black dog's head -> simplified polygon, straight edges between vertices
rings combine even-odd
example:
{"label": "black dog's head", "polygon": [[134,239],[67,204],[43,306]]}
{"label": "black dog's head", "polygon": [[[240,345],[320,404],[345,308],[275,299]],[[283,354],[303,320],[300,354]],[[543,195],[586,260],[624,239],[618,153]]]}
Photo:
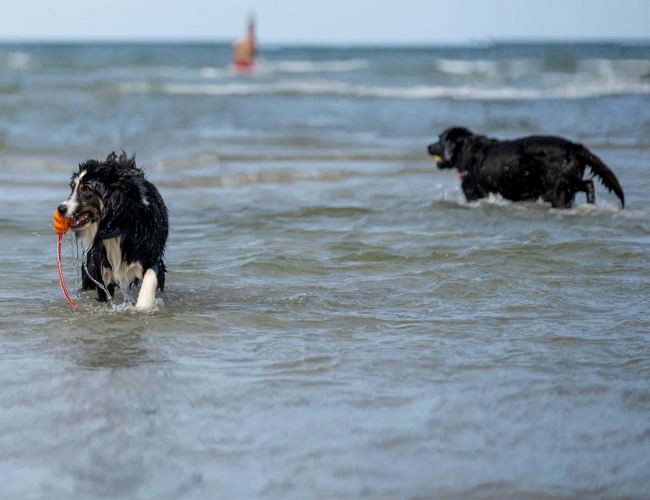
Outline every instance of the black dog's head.
{"label": "black dog's head", "polygon": [[428,150],[429,154],[435,157],[438,168],[444,169],[459,168],[459,157],[465,143],[469,139],[475,135],[469,130],[462,127],[453,127],[445,130],[439,137],[439,141],[428,146]]}
{"label": "black dog's head", "polygon": [[69,198],[59,205],[57,210],[60,215],[71,220],[70,228],[85,240],[93,241],[99,227],[104,219],[113,217],[114,210],[119,206],[124,194],[124,188],[130,177],[137,176],[144,177],[144,173],[135,166],[135,156],[129,158],[124,152],[118,157],[112,152],[105,161],[89,160],[79,165],[79,171],[73,174],[70,185],[71,191]]}

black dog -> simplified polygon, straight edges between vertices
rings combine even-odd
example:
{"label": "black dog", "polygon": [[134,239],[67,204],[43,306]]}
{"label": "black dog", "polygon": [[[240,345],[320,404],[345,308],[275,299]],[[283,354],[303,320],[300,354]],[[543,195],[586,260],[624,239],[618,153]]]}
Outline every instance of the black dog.
{"label": "black dog", "polygon": [[501,141],[472,133],[467,128],[455,127],[445,130],[439,137],[439,142],[429,145],[428,152],[436,157],[438,167],[442,169],[457,168],[462,178],[461,185],[467,200],[472,201],[486,197],[490,193],[497,193],[513,201],[534,201],[540,198],[556,207],[572,207],[576,192],[586,192],[588,204],[596,202],[593,181],[582,179],[587,165],[609,191],[614,191],[624,207],[624,193],[615,175],[600,159],[583,146],[558,137],[548,136],[531,136],[509,141]]}
{"label": "black dog", "polygon": [[97,290],[99,302],[108,300],[108,293],[112,298],[116,284],[128,295],[131,285],[139,281],[143,282],[135,307],[146,310],[154,305],[156,288],[164,289],[165,271],[163,256],[169,229],[167,209],[156,187],[145,179],[144,172],[136,166],[134,156],[130,158],[124,153],[118,157],[113,152],[103,161],[89,160],[79,165],[79,171],[73,174],[70,186],[72,190],[71,196],[57,208],[60,215],[71,220],[70,227],[81,240],[84,251],[82,287],[86,290]]}

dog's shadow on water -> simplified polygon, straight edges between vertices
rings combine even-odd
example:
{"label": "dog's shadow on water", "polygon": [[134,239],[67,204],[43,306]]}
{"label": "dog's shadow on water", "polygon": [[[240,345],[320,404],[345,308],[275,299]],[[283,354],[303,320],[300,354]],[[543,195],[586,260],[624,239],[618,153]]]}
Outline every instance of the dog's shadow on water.
{"label": "dog's shadow on water", "polygon": [[77,318],[74,325],[63,339],[59,334],[56,344],[63,344],[59,354],[63,356],[79,367],[92,369],[113,368],[131,368],[147,364],[166,362],[168,358],[147,344],[149,328],[146,323],[147,319],[142,317],[120,318],[100,313],[85,313],[89,315],[95,314],[96,318],[84,317]]}
{"label": "dog's shadow on water", "polygon": [[70,352],[73,362],[77,365],[84,368],[128,368],[159,361],[143,344],[144,340],[142,334],[135,331],[130,332],[108,332],[101,336],[96,335],[75,337],[75,347]]}

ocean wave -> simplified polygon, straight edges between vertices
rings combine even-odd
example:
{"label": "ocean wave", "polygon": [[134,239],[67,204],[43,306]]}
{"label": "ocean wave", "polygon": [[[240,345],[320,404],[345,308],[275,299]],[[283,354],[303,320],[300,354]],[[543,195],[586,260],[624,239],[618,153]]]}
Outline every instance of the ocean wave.
{"label": "ocean wave", "polygon": [[0,54],[0,69],[11,70],[26,70],[34,68],[35,59],[33,55],[25,52],[10,52],[5,54]]}
{"label": "ocean wave", "polygon": [[[568,75],[579,81],[596,78],[603,79],[623,79],[637,80],[647,78],[650,73],[650,59],[614,59],[596,58],[575,60],[562,66],[559,62],[549,61],[542,58],[510,58],[498,60],[477,59],[473,60],[439,58],[433,61],[434,72],[462,77],[481,78],[507,78],[542,77],[560,73]],[[366,69],[370,68],[370,62],[366,59],[316,61],[302,60],[261,61],[246,75],[253,77],[268,77],[281,74],[341,73]],[[200,68],[200,75],[205,78],[224,78],[242,74],[230,67],[207,67]]]}
{"label": "ocean wave", "polygon": [[182,176],[171,179],[160,178],[156,183],[158,187],[173,188],[238,188],[246,186],[261,184],[290,184],[300,181],[310,181],[315,182],[324,181],[331,182],[358,175],[358,172],[341,170],[305,169],[299,171],[294,169],[277,169],[273,170],[263,169],[255,172],[238,172],[227,174],[211,174]]}
{"label": "ocean wave", "polygon": [[495,74],[498,72],[500,64],[498,61],[481,60],[460,60],[438,59],[435,64],[437,72],[459,75],[486,74]]}
{"label": "ocean wave", "polygon": [[302,60],[290,61],[271,61],[261,60],[257,67],[260,72],[268,71],[282,73],[301,73],[324,72],[347,72],[369,68],[369,61],[365,59],[351,59],[349,60],[337,60],[315,61]]}
{"label": "ocean wave", "polygon": [[[436,175],[435,165],[426,159],[417,165],[404,165],[402,161],[395,161],[390,156],[383,158],[379,156],[357,156],[353,162],[343,157],[329,156],[298,156],[291,159],[285,158],[278,164],[273,164],[277,157],[262,157],[207,155],[189,155],[185,157],[168,158],[151,167],[149,171],[155,170],[158,176],[156,185],[171,188],[234,188],[259,184],[291,184],[302,181],[319,182],[336,182],[351,178],[368,179],[383,179],[424,175]],[[237,159],[259,163],[259,167],[254,170],[239,170],[233,164]],[[231,168],[223,169],[216,165],[222,162],[229,164]],[[408,155],[406,159],[422,160],[422,158]],[[441,190],[443,182],[449,188],[447,181],[441,181]],[[326,165],[321,164],[325,159]]]}
{"label": "ocean wave", "polygon": [[559,61],[548,60],[541,58],[509,58],[498,60],[487,60],[437,59],[434,65],[437,72],[453,75],[471,76],[504,77],[517,77],[558,73],[568,73],[580,78],[607,77],[637,79],[647,77],[650,73],[650,59],[608,59],[602,58],[578,59],[561,65]]}
{"label": "ocean wave", "polygon": [[[297,60],[294,61],[288,60],[273,61],[261,60],[245,75],[255,77],[269,77],[279,74],[337,73],[354,71],[369,68],[369,61],[365,59],[351,59],[349,60],[331,60],[319,61]],[[242,74],[231,66],[221,67],[215,67],[207,66],[200,69],[200,75],[204,78],[220,78],[229,77]]]}
{"label": "ocean wave", "polygon": [[287,81],[272,83],[172,83],[122,82],[118,84],[118,91],[124,94],[150,94],[223,96],[292,94],[305,95],[333,95],[367,98],[410,99],[432,100],[439,99],[466,100],[505,101],[551,99],[583,99],[617,95],[650,94],[650,83],[619,82],[615,81],[580,85],[576,84],[547,88],[524,88],[508,86],[494,87],[483,87],[476,85],[454,86],[414,86],[406,87],[357,85],[339,81]]}

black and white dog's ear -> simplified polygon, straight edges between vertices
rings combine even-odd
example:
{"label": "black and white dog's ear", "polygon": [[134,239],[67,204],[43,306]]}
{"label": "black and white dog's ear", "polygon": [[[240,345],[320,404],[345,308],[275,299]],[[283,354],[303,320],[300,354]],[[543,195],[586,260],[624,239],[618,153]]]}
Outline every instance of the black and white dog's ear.
{"label": "black and white dog's ear", "polygon": [[135,152],[130,158],[127,154],[122,148],[122,153],[118,158],[117,162],[122,168],[137,169],[135,160],[136,154]]}

